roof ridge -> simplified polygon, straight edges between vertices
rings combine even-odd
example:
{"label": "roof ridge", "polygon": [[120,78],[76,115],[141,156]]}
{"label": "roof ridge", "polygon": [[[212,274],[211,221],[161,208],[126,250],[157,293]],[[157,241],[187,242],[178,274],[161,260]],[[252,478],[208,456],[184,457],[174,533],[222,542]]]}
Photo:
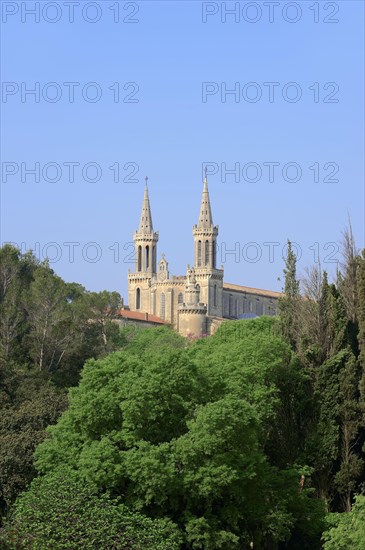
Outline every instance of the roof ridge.
{"label": "roof ridge", "polygon": [[283,294],[280,292],[266,289],[262,289],[254,287],[250,287],[242,285],[240,285],[232,283],[227,283],[223,282],[223,288],[230,288],[235,289],[232,287],[236,287],[236,288],[247,292],[258,293],[258,294],[263,293],[271,294],[273,296],[280,296]]}

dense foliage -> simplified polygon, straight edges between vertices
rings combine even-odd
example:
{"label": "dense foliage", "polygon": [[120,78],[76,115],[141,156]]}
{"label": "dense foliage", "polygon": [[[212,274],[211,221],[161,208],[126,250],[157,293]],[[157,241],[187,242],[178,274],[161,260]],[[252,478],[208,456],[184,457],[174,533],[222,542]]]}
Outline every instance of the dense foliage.
{"label": "dense foliage", "polygon": [[[227,322],[212,337],[189,343],[167,327],[136,331],[129,328],[118,331],[112,319],[120,299],[115,293],[88,293],[78,285],[68,285],[30,255],[23,256],[12,248],[3,249],[6,269],[1,271],[2,323],[0,330],[0,405],[4,411],[0,423],[0,479],[3,508],[11,504],[38,471],[39,475],[11,508],[0,536],[4,548],[146,548],[299,550],[364,550],[365,420],[365,253],[358,255],[350,229],[344,233],[344,261],[333,284],[317,264],[300,283],[297,276],[296,259],[290,244],[284,273],[285,282],[279,317]],[[72,385],[70,389],[66,403],[65,388]]]}
{"label": "dense foliage", "polygon": [[106,494],[97,496],[93,487],[80,481],[73,471],[63,468],[52,475],[34,480],[28,491],[19,498],[13,510],[11,526],[3,533],[3,542],[9,548],[36,548],[53,550],[61,548],[68,549],[78,548],[99,550],[113,548],[143,550],[176,550],[180,547],[178,531],[168,521],[152,520],[137,513],[131,513],[122,503]]}
{"label": "dense foliage", "polygon": [[[66,465],[78,474],[80,481],[95,487],[99,495],[107,493],[121,498],[128,510],[156,519],[170,520],[179,530],[187,548],[240,548],[253,542],[255,547],[262,548],[280,542],[301,539],[303,548],[319,546],[324,510],[320,500],[315,499],[308,478],[301,484],[301,476],[310,474],[308,468],[293,462],[277,466],[264,451],[276,437],[277,426],[274,420],[283,407],[288,408],[294,424],[302,413],[282,402],[281,390],[286,391],[291,373],[305,383],[297,366],[292,364],[292,353],[278,332],[275,319],[261,318],[250,322],[228,323],[215,336],[187,348],[183,340],[167,328],[145,330],[120,351],[98,360],[89,360],[83,370],[79,386],[70,391],[70,405],[57,424],[49,429],[50,437],[39,446],[36,453],[36,465],[46,480]],[[18,523],[30,510],[23,507],[18,510]]]}
{"label": "dense foliage", "polygon": [[324,550],[342,550],[355,549],[362,550],[365,546],[365,495],[357,495],[351,512],[343,514],[336,513],[328,515],[327,522],[329,526],[323,537],[324,541]]}
{"label": "dense foliage", "polygon": [[82,366],[88,357],[99,357],[110,352],[121,343],[118,328],[111,318],[120,304],[120,296],[114,292],[89,293],[78,284],[67,284],[50,269],[46,262],[40,262],[30,253],[22,255],[17,249],[6,244],[0,251],[0,515],[29,483],[35,474],[33,463],[33,453],[36,446],[45,437],[45,428],[56,421],[67,405],[66,387],[77,383]]}
{"label": "dense foliage", "polygon": [[[302,295],[293,281],[297,278],[292,254],[288,256],[285,274],[292,282],[285,287],[297,289],[295,293],[285,293],[280,302],[280,322],[283,334],[290,343],[303,369],[311,377],[311,395],[312,411],[307,411],[306,422],[308,428],[304,456],[305,463],[314,468],[313,481],[318,494],[325,502],[327,511],[351,511],[354,494],[362,491],[365,478],[364,446],[365,438],[365,363],[364,359],[365,263],[365,253],[361,257],[357,252],[350,227],[344,234],[342,270],[338,272],[336,283],[329,284],[326,272],[322,272],[319,264],[310,270],[303,282],[304,291]],[[296,313],[294,324],[292,313],[294,305]]]}

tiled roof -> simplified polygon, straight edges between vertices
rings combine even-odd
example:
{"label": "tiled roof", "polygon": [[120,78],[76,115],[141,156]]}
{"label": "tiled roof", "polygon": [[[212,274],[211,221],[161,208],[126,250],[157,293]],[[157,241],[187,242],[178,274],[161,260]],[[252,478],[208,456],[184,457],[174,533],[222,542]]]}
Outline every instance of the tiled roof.
{"label": "tiled roof", "polygon": [[166,322],[160,318],[154,315],[148,313],[142,312],[138,312],[124,309],[120,309],[118,313],[118,316],[127,319],[140,321],[149,322],[157,324],[166,324]]}
{"label": "tiled roof", "polygon": [[282,296],[282,293],[268,290],[260,289],[249,287],[233,284],[228,283],[224,283],[223,288],[227,290],[231,290],[249,294],[254,294],[276,299]]}

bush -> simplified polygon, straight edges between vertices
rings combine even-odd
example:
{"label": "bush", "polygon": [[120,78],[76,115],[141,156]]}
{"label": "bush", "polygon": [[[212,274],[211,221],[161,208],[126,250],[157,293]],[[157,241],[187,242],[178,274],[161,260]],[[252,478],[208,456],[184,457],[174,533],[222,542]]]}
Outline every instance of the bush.
{"label": "bush", "polygon": [[180,547],[177,531],[173,524],[165,520],[152,520],[140,514],[131,512],[117,500],[112,498],[108,494],[98,495],[94,487],[80,479],[71,469],[62,468],[44,477],[35,479],[30,486],[29,490],[18,498],[12,513],[1,532],[0,541],[7,549],[50,549],[54,550],[97,549],[175,550]]}

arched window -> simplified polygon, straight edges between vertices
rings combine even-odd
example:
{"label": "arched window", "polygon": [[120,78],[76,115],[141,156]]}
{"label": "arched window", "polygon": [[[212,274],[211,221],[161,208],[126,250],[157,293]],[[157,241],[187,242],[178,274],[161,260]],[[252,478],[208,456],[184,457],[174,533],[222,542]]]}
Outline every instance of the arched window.
{"label": "arched window", "polygon": [[183,295],[184,294],[180,293],[178,295],[178,304],[183,303]]}
{"label": "arched window", "polygon": [[216,268],[216,241],[213,241],[212,252],[212,264],[213,268]]}
{"label": "arched window", "polygon": [[136,291],[136,309],[140,309],[141,305],[141,299],[140,288],[137,288]]}
{"label": "arched window", "polygon": [[216,307],[217,305],[217,286],[215,283],[213,290],[213,306]]}
{"label": "arched window", "polygon": [[233,296],[231,295],[229,295],[229,316],[230,318],[233,314]]}
{"label": "arched window", "polygon": [[139,271],[139,273],[142,269],[142,248],[140,245],[138,248],[138,254],[137,271]]}
{"label": "arched window", "polygon": [[205,242],[205,265],[208,265],[209,263],[209,242],[207,239]]}
{"label": "arched window", "polygon": [[147,245],[145,249],[145,261],[146,271],[149,267],[149,263],[150,259],[149,254],[149,246]]}
{"label": "arched window", "polygon": [[202,258],[202,244],[200,240],[198,242],[197,259],[197,264],[199,268],[201,266]]}
{"label": "arched window", "polygon": [[161,293],[160,302],[160,315],[161,319],[165,319],[165,294],[163,293]]}

